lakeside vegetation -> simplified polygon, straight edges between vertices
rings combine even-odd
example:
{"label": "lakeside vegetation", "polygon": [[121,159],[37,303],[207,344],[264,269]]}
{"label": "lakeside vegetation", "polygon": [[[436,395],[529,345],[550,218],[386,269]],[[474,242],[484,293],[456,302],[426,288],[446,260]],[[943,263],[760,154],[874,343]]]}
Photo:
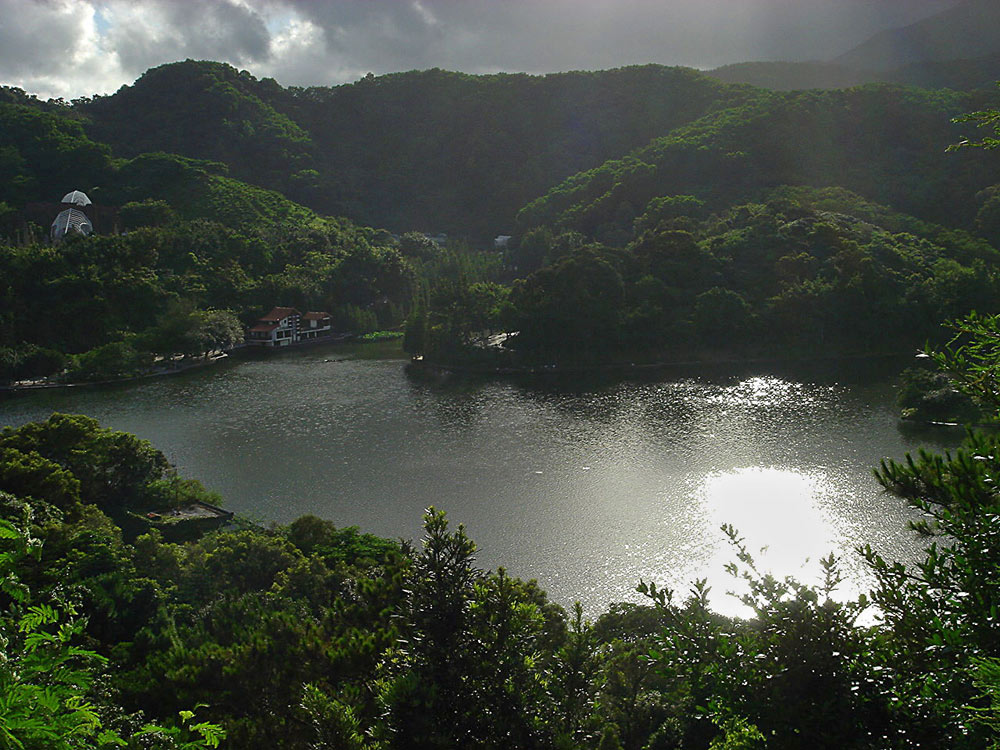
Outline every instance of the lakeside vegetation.
{"label": "lakeside vegetation", "polygon": [[939,322],[974,311],[996,313],[996,236],[993,232],[995,155],[946,153],[945,145],[960,141],[969,126],[951,121],[985,95],[868,85],[845,91],[758,95],[731,108],[722,107],[629,155],[572,177],[522,209],[507,259],[508,284],[443,287],[411,316],[408,350],[440,365],[500,368],[763,357],[793,357],[910,351],[940,336]]}
{"label": "lakeside vegetation", "polygon": [[154,357],[199,356],[210,350],[226,349],[243,340],[243,327],[279,301],[309,309],[330,310],[337,330],[361,333],[401,323],[416,281],[414,270],[394,246],[374,244],[373,232],[339,222],[318,220],[310,226],[294,224],[232,228],[214,221],[174,221],[160,227],[141,227],[123,235],[77,238],[52,246],[34,243],[2,248],[0,292],[6,305],[0,324],[0,352],[4,365],[1,375],[7,381],[60,373],[67,365],[69,377],[113,377],[147,369]]}
{"label": "lakeside vegetation", "polygon": [[[224,735],[225,747],[342,748],[482,747],[491,748],[898,748],[925,747],[981,748],[994,741],[1000,648],[992,613],[1000,602],[996,581],[995,477],[1000,436],[975,435],[946,459],[926,453],[901,463],[886,461],[877,473],[885,487],[926,514],[916,527],[930,546],[913,567],[861,550],[874,581],[872,592],[852,602],[837,599],[839,561],[823,560],[823,580],[815,584],[776,579],[757,569],[736,528],[731,530],[733,575],[744,582],[752,619],[724,618],[710,609],[706,584],[693,581],[689,592],[664,590],[656,581],[635,582],[647,604],[615,604],[592,620],[547,600],[542,569],[540,584],[477,568],[474,543],[440,511],[428,510],[420,543],[386,540],[307,515],[284,527],[241,524],[183,542],[168,542],[158,529],[127,522],[146,511],[195,501],[221,502],[198,483],[176,476],[153,445],[79,416],[55,416],[0,433],[0,565],[5,576],[0,596],[0,634],[7,644],[0,679],[8,697],[4,727],[27,748],[112,747],[96,730],[112,731],[135,747],[150,747],[139,727],[158,725],[156,747],[187,747],[169,734],[185,732],[201,746]],[[1000,318],[967,321],[965,334],[982,359],[942,354],[960,389],[998,408],[997,394],[982,390],[983,376],[996,370],[992,349]],[[76,678],[20,667],[36,654],[74,664]],[[93,716],[84,727],[74,720],[82,699]],[[59,697],[39,707],[34,696],[46,689]],[[29,715],[39,718],[33,725],[9,719]]]}
{"label": "lakeside vegetation", "polygon": [[[555,233],[545,226],[527,233],[511,251],[507,262],[525,276],[508,284],[456,284],[436,290],[426,307],[415,311],[409,323],[407,349],[441,364],[505,367],[697,360],[907,353],[941,336],[940,322],[976,310],[986,313],[998,311],[998,251],[986,240],[968,232],[931,224],[871,203],[846,190],[783,187],[769,191],[761,202],[738,204],[717,213],[694,195],[655,197],[634,220],[622,247],[596,242],[577,232]],[[491,334],[512,333],[500,342],[489,345]]]}

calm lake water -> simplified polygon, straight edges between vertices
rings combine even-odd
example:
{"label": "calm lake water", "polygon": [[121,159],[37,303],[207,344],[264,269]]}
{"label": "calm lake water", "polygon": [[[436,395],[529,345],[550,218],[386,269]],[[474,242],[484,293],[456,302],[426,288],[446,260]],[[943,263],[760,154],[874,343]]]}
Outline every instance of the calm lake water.
{"label": "calm lake water", "polygon": [[150,439],[187,476],[222,494],[229,508],[258,519],[288,522],[307,512],[388,537],[418,538],[423,508],[432,505],[447,511],[453,523],[463,523],[479,546],[478,563],[485,568],[505,567],[514,575],[536,579],[561,604],[581,600],[593,618],[610,602],[642,599],[633,591],[640,578],[677,587],[682,594],[695,578],[708,577],[718,609],[733,611],[731,579],[721,569],[734,556],[719,529],[722,522],[735,525],[765,568],[814,582],[818,558],[832,551],[843,557],[847,594],[865,586],[865,571],[852,550],[863,543],[907,561],[921,549],[906,523],[913,513],[882,491],[870,474],[882,457],[899,457],[923,445],[938,449],[956,444],[960,434],[909,435],[898,427],[888,372],[850,363],[791,373],[770,368],[682,369],[626,380],[424,382],[407,376],[393,346],[312,349],[222,365],[210,371],[108,388],[36,392],[0,400],[0,423],[18,425],[59,411],[92,415],[105,425]]}

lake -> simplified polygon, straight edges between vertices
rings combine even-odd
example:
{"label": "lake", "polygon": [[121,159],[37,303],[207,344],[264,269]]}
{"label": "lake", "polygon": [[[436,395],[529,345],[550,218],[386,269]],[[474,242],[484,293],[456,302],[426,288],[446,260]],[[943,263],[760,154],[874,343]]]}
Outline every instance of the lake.
{"label": "lake", "polygon": [[899,458],[921,446],[952,447],[960,433],[911,434],[899,429],[889,375],[899,363],[850,362],[784,370],[771,366],[676,368],[632,378],[601,376],[512,381],[480,379],[432,382],[407,376],[398,344],[329,346],[229,362],[206,371],[116,386],[19,394],[0,401],[0,423],[15,425],[46,417],[53,411],[89,414],[107,426],[148,438],[187,476],[222,494],[226,507],[256,519],[286,523],[307,512],[386,537],[419,538],[422,510],[431,505],[446,510],[453,523],[463,523],[479,547],[478,564],[537,580],[562,605],[581,600],[592,618],[613,601],[641,601],[634,589],[641,578],[684,591],[697,578],[708,578],[717,608],[737,612],[723,566],[735,556],[719,529],[724,522],[736,526],[764,568],[814,582],[818,558],[832,551],[843,557],[846,595],[864,588],[867,576],[853,548],[866,543],[900,560],[912,560],[921,547],[907,525],[914,513],[881,489],[870,472],[884,456]]}

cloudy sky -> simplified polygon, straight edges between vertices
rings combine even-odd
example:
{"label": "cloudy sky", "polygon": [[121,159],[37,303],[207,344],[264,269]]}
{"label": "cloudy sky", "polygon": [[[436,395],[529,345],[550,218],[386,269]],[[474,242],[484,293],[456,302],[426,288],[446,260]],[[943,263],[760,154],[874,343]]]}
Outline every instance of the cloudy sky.
{"label": "cloudy sky", "polygon": [[70,98],[113,91],[155,65],[187,58],[220,60],[288,85],[331,85],[355,80],[366,74],[435,67],[472,72],[520,71],[538,73],[577,69],[597,69],[647,62],[707,68],[747,60],[804,60],[833,58],[881,29],[907,24],[954,4],[958,0],[0,0],[0,83],[17,86],[40,96]]}

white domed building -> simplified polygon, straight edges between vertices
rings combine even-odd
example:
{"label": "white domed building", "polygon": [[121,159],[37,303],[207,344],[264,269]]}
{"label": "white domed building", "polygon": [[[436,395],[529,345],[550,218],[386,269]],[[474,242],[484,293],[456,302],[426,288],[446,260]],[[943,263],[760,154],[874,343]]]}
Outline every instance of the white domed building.
{"label": "white domed building", "polygon": [[93,232],[93,225],[82,209],[93,204],[86,194],[78,190],[73,190],[64,196],[61,203],[67,207],[59,213],[53,222],[50,229],[50,236],[53,241],[60,241],[70,234],[77,234],[89,237]]}

